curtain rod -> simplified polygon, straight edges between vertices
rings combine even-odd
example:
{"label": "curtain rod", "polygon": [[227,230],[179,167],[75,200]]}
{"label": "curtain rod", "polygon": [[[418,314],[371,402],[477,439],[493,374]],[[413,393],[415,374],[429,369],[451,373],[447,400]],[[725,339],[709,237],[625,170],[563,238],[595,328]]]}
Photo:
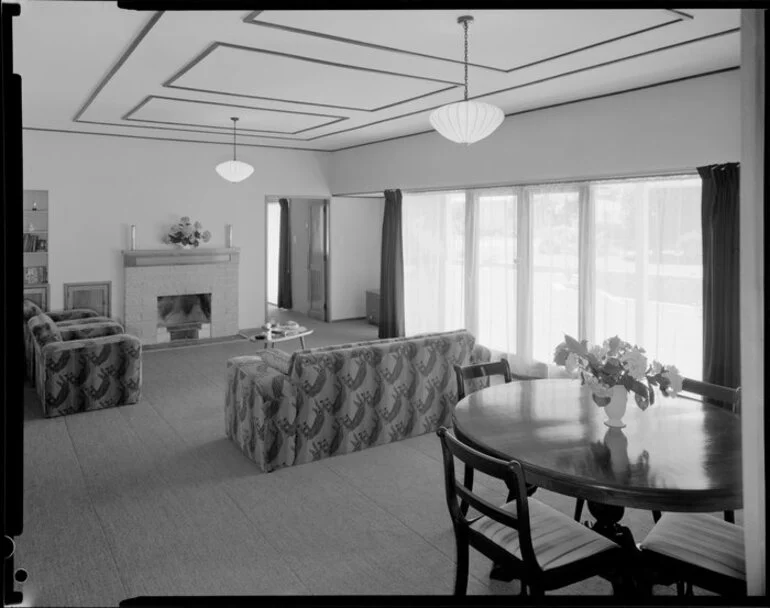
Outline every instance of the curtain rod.
{"label": "curtain rod", "polygon": [[[667,178],[679,176],[686,177],[698,177],[697,169],[689,168],[685,169],[650,173],[618,175],[606,177],[576,178],[520,182],[503,182],[469,185],[460,185],[411,188],[403,188],[401,192],[408,193],[435,192],[443,192],[514,187],[536,186],[593,182],[627,180],[639,180],[661,178]],[[335,193],[331,196],[349,197],[378,196],[385,196],[377,192],[358,192],[356,193]]]}

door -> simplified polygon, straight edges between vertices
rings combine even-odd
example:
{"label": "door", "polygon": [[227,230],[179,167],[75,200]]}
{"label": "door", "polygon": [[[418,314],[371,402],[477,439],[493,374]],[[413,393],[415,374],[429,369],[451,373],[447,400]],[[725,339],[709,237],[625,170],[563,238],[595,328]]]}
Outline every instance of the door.
{"label": "door", "polygon": [[312,318],[328,321],[328,254],[329,246],[328,237],[329,233],[328,226],[328,201],[324,200],[310,202],[310,235],[308,268],[309,272],[309,292],[310,308],[308,315]]}

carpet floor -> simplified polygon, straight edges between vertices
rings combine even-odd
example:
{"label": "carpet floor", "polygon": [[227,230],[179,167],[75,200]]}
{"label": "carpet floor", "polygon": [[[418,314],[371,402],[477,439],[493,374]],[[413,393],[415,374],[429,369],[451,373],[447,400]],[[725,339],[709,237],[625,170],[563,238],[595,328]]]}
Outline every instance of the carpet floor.
{"label": "carpet floor", "polygon": [[[451,594],[454,580],[455,542],[444,496],[440,443],[434,433],[263,475],[225,436],[223,409],[226,359],[260,350],[260,346],[245,340],[143,353],[143,396],[138,404],[44,420],[35,390],[25,385],[24,533],[17,540],[17,566],[27,569],[30,577],[23,587],[26,606],[109,606],[138,595],[290,595]],[[314,329],[307,347],[376,338],[376,328],[361,320],[325,324],[294,314],[280,313]],[[518,594],[519,584],[489,580],[490,560],[471,550],[469,594]],[[597,577],[552,593],[564,595],[609,595],[611,584]],[[639,541],[653,525],[650,512],[627,510],[624,520]],[[574,499],[539,489],[535,497],[568,514],[573,512]],[[503,502],[506,494],[498,481],[480,476],[476,485],[490,501]],[[655,587],[656,594],[673,594],[672,587]],[[293,340],[279,346],[297,348]]]}

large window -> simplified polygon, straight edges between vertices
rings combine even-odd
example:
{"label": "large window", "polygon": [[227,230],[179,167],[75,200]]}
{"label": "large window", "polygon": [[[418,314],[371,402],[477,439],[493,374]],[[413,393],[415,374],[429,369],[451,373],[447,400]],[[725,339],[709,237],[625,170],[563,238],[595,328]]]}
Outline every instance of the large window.
{"label": "large window", "polygon": [[616,334],[645,348],[650,355],[664,362],[676,364],[685,375],[700,379],[702,372],[702,267],[700,214],[701,181],[693,175],[651,179],[613,180],[542,186],[538,185],[465,191],[404,194],[403,215],[405,282],[405,326],[407,334],[468,327],[483,345],[533,361],[551,362],[553,350],[566,333],[596,342]]}

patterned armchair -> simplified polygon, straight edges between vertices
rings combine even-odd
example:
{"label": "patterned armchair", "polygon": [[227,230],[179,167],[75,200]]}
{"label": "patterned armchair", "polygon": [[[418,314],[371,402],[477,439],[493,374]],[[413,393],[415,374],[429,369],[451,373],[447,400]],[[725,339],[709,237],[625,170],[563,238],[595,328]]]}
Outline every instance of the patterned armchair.
{"label": "patterned armchair", "polygon": [[41,314],[29,320],[28,328],[33,340],[35,355],[35,386],[46,417],[50,417],[135,403],[139,400],[141,392],[141,343],[138,338],[125,334],[121,325],[113,321],[86,324],[63,326],[54,322],[49,315]]}
{"label": "patterned armchair", "polygon": [[260,352],[258,356],[237,357],[228,361],[228,389],[225,402],[226,433],[246,454],[266,471],[320,459],[431,432],[450,423],[452,409],[457,400],[457,389],[453,366],[490,360],[490,350],[475,344],[473,335],[464,330],[327,347],[296,352],[290,357],[272,349]]}
{"label": "patterned armchair", "polygon": [[[36,303],[28,299],[24,299],[24,337],[26,370],[28,379],[34,384],[34,376],[35,364],[34,355],[35,351],[31,333],[29,332],[28,325],[30,319],[45,312]],[[45,313],[60,327],[68,325],[97,323],[111,320],[107,317],[99,316],[95,311],[88,309],[71,309],[69,310],[61,310]]]}

